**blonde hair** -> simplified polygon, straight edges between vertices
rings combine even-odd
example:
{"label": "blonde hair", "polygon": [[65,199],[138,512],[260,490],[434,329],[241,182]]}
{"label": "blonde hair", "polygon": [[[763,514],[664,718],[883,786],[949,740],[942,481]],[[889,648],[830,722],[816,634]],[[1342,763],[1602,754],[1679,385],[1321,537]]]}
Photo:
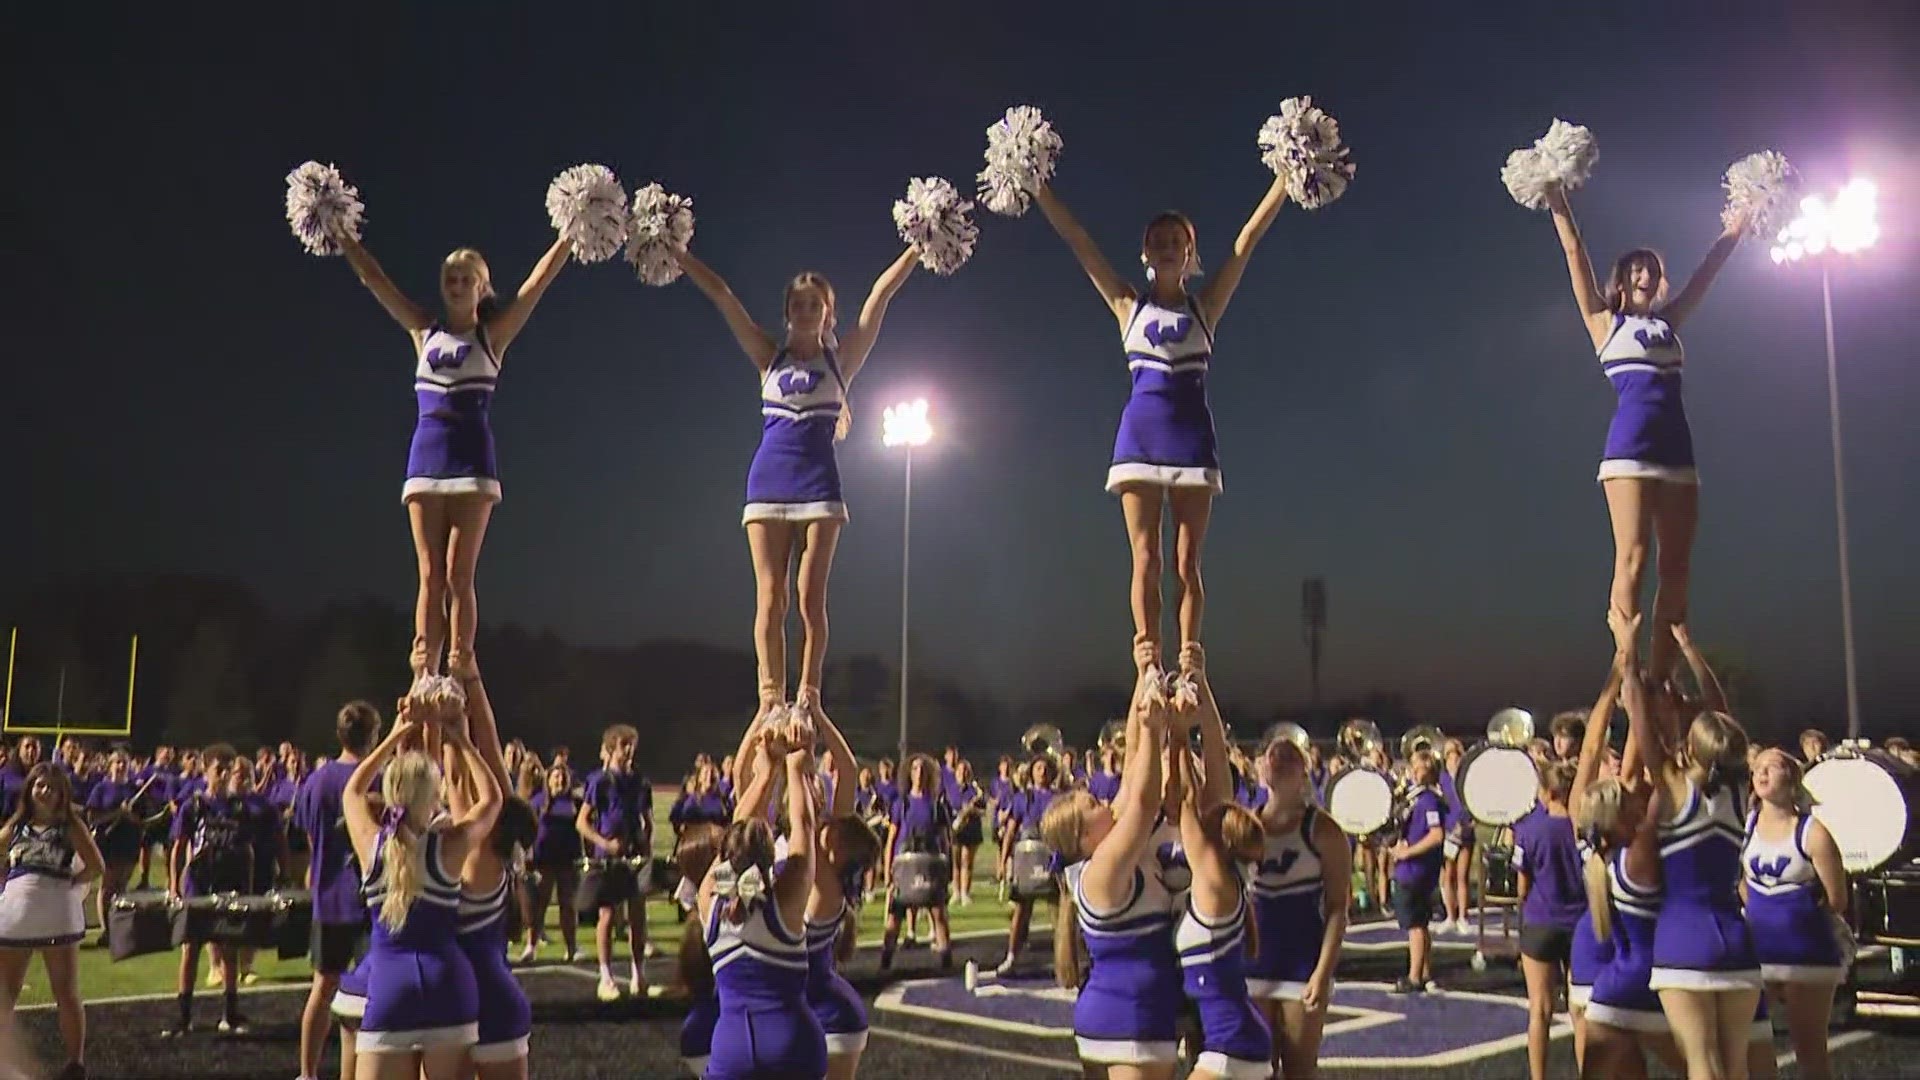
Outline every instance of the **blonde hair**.
{"label": "blonde hair", "polygon": [[1768,746],[1760,749],[1758,753],[1759,758],[1771,754],[1778,758],[1788,775],[1788,781],[1793,790],[1792,806],[1796,813],[1804,815],[1811,812],[1815,801],[1805,783],[1805,769],[1801,761],[1782,747]]}
{"label": "blonde hair", "polygon": [[408,751],[395,758],[385,769],[381,787],[386,807],[403,809],[404,817],[388,832],[382,852],[385,893],[378,921],[391,932],[398,932],[405,924],[411,905],[423,890],[425,869],[423,838],[426,834],[425,824],[441,805],[441,779],[432,761],[422,752]]}
{"label": "blonde hair", "polygon": [[1575,826],[1581,836],[1596,842],[1587,856],[1583,871],[1589,909],[1596,940],[1604,942],[1611,936],[1611,915],[1607,861],[1612,846],[1610,838],[1620,819],[1625,790],[1617,779],[1602,779],[1587,786],[1580,804],[1574,811]]}
{"label": "blonde hair", "polygon": [[1700,784],[1704,794],[1713,795],[1722,785],[1726,772],[1746,769],[1748,740],[1744,730],[1727,714],[1715,711],[1703,711],[1696,716],[1687,730],[1683,752],[1685,766],[1702,774]]}
{"label": "blonde hair", "polygon": [[[1252,854],[1255,859],[1264,853],[1265,827],[1260,818],[1250,810],[1236,803],[1225,803],[1209,808],[1201,817],[1201,825],[1207,836],[1221,849],[1230,863],[1237,864],[1244,861],[1243,854]],[[1256,918],[1244,918],[1243,947],[1247,960],[1257,958],[1259,951],[1259,936]]]}
{"label": "blonde hair", "polygon": [[[1099,805],[1092,795],[1080,788],[1061,793],[1052,800],[1040,823],[1041,838],[1064,864],[1070,865],[1086,858],[1090,853],[1083,849],[1082,838],[1086,815]],[[1055,907],[1055,923],[1053,939],[1054,963],[1057,984],[1063,988],[1079,988],[1084,976],[1079,954],[1083,949],[1073,894],[1063,874],[1059,883],[1059,894]]]}
{"label": "blonde hair", "polygon": [[490,268],[478,249],[463,247],[452,252],[443,259],[443,268],[459,267],[467,269],[474,273],[478,281],[478,299],[481,304],[497,299],[491,280]]}
{"label": "blonde hair", "polygon": [[[837,325],[837,301],[833,285],[821,274],[814,271],[802,271],[790,280],[783,292],[783,317],[796,291],[811,289],[820,293],[826,308],[821,333],[823,347],[837,343],[834,331]],[[844,441],[850,432],[851,422],[851,406],[844,380],[838,373],[836,360],[836,378],[841,378],[843,391],[841,408],[835,431],[835,441]]]}
{"label": "blonde hair", "polygon": [[1439,760],[1430,749],[1422,749],[1415,752],[1409,759],[1409,776],[1418,783],[1427,784],[1437,783],[1439,778]]}

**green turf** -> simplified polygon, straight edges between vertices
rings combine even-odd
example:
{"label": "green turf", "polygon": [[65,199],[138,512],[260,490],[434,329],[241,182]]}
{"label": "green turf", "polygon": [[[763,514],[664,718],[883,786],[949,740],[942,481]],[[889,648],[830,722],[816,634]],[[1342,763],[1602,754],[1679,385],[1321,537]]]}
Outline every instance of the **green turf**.
{"label": "green turf", "polygon": [[[179,953],[156,954],[114,963],[103,948],[83,947],[80,952],[80,984],[84,998],[91,1000],[118,996],[175,993]],[[996,849],[990,844],[980,849],[976,866],[985,871],[975,883],[973,904],[950,909],[951,929],[956,933],[984,930],[1005,930],[1009,907],[995,899],[990,878]],[[257,956],[254,968],[260,986],[281,983],[305,984],[312,971],[304,958],[282,962],[269,951]],[[658,897],[648,905],[649,935],[663,955],[670,955],[681,932],[671,902]],[[876,901],[862,906],[859,919],[861,942],[878,942],[884,922],[885,905]],[[20,1002],[24,1006],[50,1001],[45,973],[36,962],[30,967]],[[671,800],[663,795],[655,801],[655,848],[658,853],[671,854],[672,832],[666,816]],[[546,943],[539,952],[539,959],[557,961],[564,957],[555,910],[548,909]],[[594,946],[592,925],[583,925],[578,933],[582,959],[592,959]],[[196,985],[198,994],[218,995],[204,984],[209,962],[203,957]],[[921,935],[924,940],[931,929],[922,921]],[[616,947],[616,958],[625,953],[623,944]],[[90,931],[89,944],[98,932]]]}

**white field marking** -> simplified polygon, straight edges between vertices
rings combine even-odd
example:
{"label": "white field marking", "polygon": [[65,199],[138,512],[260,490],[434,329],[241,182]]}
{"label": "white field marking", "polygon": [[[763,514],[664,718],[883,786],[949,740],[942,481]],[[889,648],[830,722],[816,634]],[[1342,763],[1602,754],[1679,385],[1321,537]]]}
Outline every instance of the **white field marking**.
{"label": "white field marking", "polygon": [[[126,1004],[133,1004],[176,1000],[177,993],[166,992],[83,999],[83,1005],[88,1008]],[[312,984],[308,983],[278,983],[237,988],[237,994],[244,996],[297,992],[308,993]],[[540,974],[549,973],[579,973],[597,979],[597,974],[584,972],[555,963],[534,965],[516,969],[521,972]],[[15,1012],[45,1011],[56,1008],[54,1001],[15,1006]],[[217,997],[218,991],[208,990],[196,990],[196,997]]]}
{"label": "white field marking", "polygon": [[[1874,1037],[1875,1032],[1855,1030],[1828,1037],[1828,1048],[1830,1052],[1869,1040]],[[1776,1066],[1783,1068],[1793,1064],[1797,1061],[1797,1051],[1790,1049],[1776,1056]]]}
{"label": "white field marking", "polygon": [[874,1025],[869,1028],[871,1034],[933,1049],[964,1053],[1081,1076],[1084,1070],[1079,1062],[1027,1054],[936,1038]]}
{"label": "white field marking", "polygon": [[[903,1000],[906,991],[913,986],[945,982],[947,979],[920,979],[890,986],[877,995],[874,1002],[874,1010],[892,1012],[947,1023],[957,1023],[1041,1039],[1074,1039],[1073,1030],[956,1012],[951,1010],[908,1004]],[[1003,995],[1015,995],[1020,991],[1001,987],[981,987]]]}

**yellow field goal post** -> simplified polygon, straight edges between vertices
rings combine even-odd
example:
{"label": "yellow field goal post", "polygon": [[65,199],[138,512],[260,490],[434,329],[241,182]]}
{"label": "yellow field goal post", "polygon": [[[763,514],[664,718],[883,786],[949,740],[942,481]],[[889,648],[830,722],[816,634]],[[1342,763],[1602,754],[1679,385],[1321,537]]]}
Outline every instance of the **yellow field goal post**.
{"label": "yellow field goal post", "polygon": [[52,735],[56,741],[67,735],[86,737],[130,737],[132,727],[139,645],[138,633],[131,636],[128,661],[125,711],[122,725],[118,727],[67,726],[62,713],[56,709],[55,722],[52,726],[24,721],[16,725],[12,710],[16,676],[16,660],[20,631],[16,626],[9,631],[7,671],[3,704],[0,704],[0,732],[8,736],[33,735]]}

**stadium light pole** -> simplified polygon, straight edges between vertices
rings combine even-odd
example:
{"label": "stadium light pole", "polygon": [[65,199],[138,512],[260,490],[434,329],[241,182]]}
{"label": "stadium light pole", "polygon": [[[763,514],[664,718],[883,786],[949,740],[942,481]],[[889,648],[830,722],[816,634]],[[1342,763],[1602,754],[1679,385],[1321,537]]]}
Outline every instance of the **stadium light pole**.
{"label": "stadium light pole", "polygon": [[1834,256],[1857,254],[1872,246],[1880,234],[1876,218],[1876,188],[1870,180],[1855,178],[1846,183],[1830,201],[1814,195],[1802,201],[1800,215],[1779,232],[1770,254],[1774,263],[1783,265],[1813,259],[1820,267],[1822,288],[1842,615],[1843,647],[1846,680],[1848,739],[1860,738],[1860,723],[1843,466],[1841,422],[1837,388],[1837,365],[1830,277]]}
{"label": "stadium light pole", "polygon": [[912,465],[914,448],[927,444],[932,435],[926,398],[920,398],[885,408],[883,418],[883,444],[889,447],[904,447],[905,460],[904,479],[900,649],[898,761],[906,762],[908,749],[909,593],[911,522]]}

